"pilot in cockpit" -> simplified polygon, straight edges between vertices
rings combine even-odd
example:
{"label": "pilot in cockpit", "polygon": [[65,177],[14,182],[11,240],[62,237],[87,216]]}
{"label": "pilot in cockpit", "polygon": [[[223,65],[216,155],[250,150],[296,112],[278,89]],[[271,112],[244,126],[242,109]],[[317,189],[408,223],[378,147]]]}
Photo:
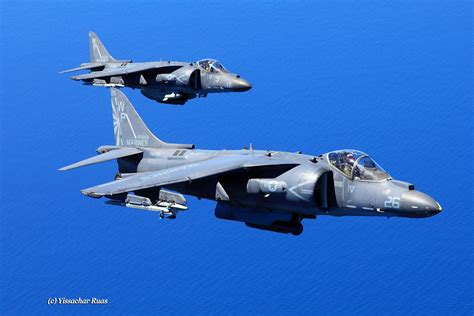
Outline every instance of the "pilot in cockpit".
{"label": "pilot in cockpit", "polygon": [[205,70],[212,73],[228,73],[228,71],[219,61],[210,59],[206,59],[198,61],[198,65]]}
{"label": "pilot in cockpit", "polygon": [[352,153],[348,153],[346,157],[347,161],[347,163],[348,163],[352,166],[354,165],[355,159],[354,155]]}
{"label": "pilot in cockpit", "polygon": [[353,176],[352,175],[352,169],[354,165],[355,161],[355,158],[352,153],[347,153],[347,154],[344,158],[345,161],[344,162],[342,171],[349,177]]}

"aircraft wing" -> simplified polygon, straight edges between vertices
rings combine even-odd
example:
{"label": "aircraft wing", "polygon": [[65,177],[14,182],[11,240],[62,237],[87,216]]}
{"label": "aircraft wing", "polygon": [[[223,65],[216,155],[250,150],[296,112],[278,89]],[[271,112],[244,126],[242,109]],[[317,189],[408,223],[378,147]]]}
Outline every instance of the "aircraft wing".
{"label": "aircraft wing", "polygon": [[288,165],[295,167],[298,163],[273,158],[262,155],[255,156],[253,155],[244,155],[230,156],[217,156],[207,160],[180,166],[169,168],[154,172],[149,172],[138,174],[122,179],[82,190],[80,191],[85,195],[93,197],[99,197],[134,191],[154,187],[163,186],[196,180],[245,168],[265,166]]}
{"label": "aircraft wing", "polygon": [[59,171],[64,171],[80,167],[94,164],[102,162],[116,159],[129,156],[140,153],[143,151],[136,148],[126,147],[121,148],[113,150],[107,152],[75,163],[61,168],[60,167]]}
{"label": "aircraft wing", "polygon": [[174,71],[182,67],[184,65],[170,65],[167,63],[163,63],[159,62],[159,63],[132,64],[132,66],[119,67],[115,68],[109,68],[102,71],[97,71],[86,74],[71,77],[72,79],[77,80],[81,80],[94,79],[113,76],[119,76],[143,72],[145,71],[156,70],[162,73],[169,73]]}
{"label": "aircraft wing", "polygon": [[65,73],[78,71],[83,70],[89,70],[97,68],[103,67],[106,65],[103,63],[85,63],[87,64],[83,64],[79,67],[71,69],[66,70],[59,72],[60,74]]}

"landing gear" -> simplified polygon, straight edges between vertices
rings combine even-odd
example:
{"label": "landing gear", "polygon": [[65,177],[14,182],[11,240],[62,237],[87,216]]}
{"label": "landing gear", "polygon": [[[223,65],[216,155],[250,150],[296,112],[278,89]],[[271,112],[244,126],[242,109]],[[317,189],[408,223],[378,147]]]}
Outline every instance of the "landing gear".
{"label": "landing gear", "polygon": [[298,223],[293,226],[291,231],[290,232],[292,235],[297,236],[301,235],[303,231],[304,228],[302,224],[300,223]]}

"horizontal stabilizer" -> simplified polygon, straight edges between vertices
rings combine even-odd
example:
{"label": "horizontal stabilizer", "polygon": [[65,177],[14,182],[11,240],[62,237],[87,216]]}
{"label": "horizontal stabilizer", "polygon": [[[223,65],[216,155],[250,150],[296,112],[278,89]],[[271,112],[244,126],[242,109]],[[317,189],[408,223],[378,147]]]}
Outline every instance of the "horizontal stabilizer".
{"label": "horizontal stabilizer", "polygon": [[106,65],[102,63],[86,63],[88,64],[83,64],[79,67],[59,72],[60,74],[84,70],[90,70],[103,67]]}
{"label": "horizontal stabilizer", "polygon": [[129,147],[123,148],[112,150],[107,152],[78,162],[61,168],[58,170],[63,171],[94,164],[107,161],[116,159],[132,155],[142,153],[142,151],[136,148]]}

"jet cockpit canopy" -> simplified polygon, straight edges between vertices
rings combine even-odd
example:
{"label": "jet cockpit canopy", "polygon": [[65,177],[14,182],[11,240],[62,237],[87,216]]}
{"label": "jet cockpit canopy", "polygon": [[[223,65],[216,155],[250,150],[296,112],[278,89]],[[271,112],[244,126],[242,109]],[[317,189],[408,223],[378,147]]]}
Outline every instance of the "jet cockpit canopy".
{"label": "jet cockpit canopy", "polygon": [[204,59],[197,62],[200,67],[209,72],[216,73],[228,73],[229,71],[218,61],[214,59]]}
{"label": "jet cockpit canopy", "polygon": [[340,150],[331,152],[327,154],[327,159],[329,164],[343,173],[347,177],[355,180],[376,181],[380,181],[390,179],[390,175],[365,153],[355,150],[347,149],[349,150]]}

